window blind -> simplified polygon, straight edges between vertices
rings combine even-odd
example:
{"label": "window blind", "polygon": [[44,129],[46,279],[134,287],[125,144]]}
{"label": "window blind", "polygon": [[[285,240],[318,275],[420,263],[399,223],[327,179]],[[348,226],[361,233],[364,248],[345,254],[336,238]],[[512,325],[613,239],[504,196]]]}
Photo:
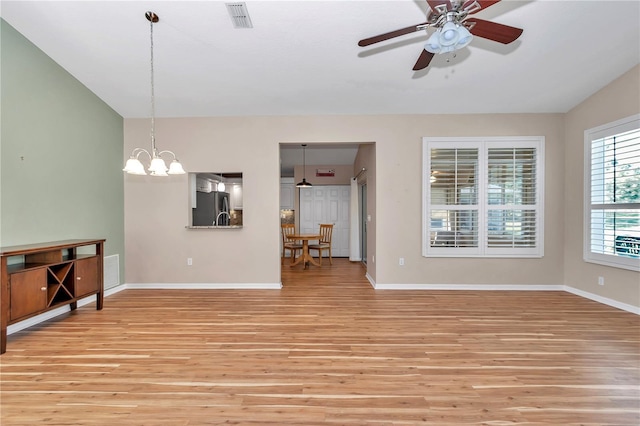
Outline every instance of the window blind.
{"label": "window blind", "polygon": [[[636,269],[640,263],[634,259],[640,259],[640,136],[639,119],[615,123],[611,126],[586,132],[587,153],[590,176],[587,197],[589,204],[587,208],[588,214],[586,240],[589,244],[585,249],[585,259],[602,263],[614,262],[612,266],[625,266]],[[607,260],[606,257],[619,259]]]}
{"label": "window blind", "polygon": [[535,247],[536,241],[536,148],[490,148],[488,152],[488,176],[487,183],[488,247]]}
{"label": "window blind", "polygon": [[477,193],[478,149],[460,149],[436,148],[431,151],[430,183],[432,188],[431,197],[430,222],[434,231],[432,246],[462,247],[478,247],[478,204]]}
{"label": "window blind", "polygon": [[455,257],[461,256],[526,257],[540,257],[543,252],[542,237],[541,168],[543,137],[531,138],[497,138],[489,140],[477,138],[424,138],[425,183],[423,233],[423,255]]}

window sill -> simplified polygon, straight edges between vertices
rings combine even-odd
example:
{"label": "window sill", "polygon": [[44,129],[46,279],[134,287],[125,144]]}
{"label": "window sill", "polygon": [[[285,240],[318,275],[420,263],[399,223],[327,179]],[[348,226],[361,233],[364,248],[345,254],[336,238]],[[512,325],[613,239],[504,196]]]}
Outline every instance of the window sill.
{"label": "window sill", "polygon": [[599,255],[593,254],[590,256],[585,256],[583,259],[585,262],[595,264],[622,269],[638,272],[640,272],[640,259],[633,258],[629,257],[615,256],[609,255]]}

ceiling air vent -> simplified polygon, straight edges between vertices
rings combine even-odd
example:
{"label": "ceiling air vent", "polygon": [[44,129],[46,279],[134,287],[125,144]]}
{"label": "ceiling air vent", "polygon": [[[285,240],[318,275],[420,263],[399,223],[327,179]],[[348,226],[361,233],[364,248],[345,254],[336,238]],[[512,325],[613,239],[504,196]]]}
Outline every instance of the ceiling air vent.
{"label": "ceiling air vent", "polygon": [[247,10],[246,3],[242,2],[234,2],[232,3],[225,3],[233,23],[234,28],[252,28],[253,26]]}

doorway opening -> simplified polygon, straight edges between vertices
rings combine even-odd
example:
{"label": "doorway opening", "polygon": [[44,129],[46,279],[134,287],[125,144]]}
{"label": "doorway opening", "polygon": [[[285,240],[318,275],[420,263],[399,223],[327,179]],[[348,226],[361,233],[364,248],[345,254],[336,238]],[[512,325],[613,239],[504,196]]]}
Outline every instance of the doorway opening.
{"label": "doorway opening", "polygon": [[[352,186],[356,163],[359,170],[366,167],[375,170],[375,142],[360,142],[356,143],[340,142],[327,142],[309,143],[301,142],[283,142],[279,143],[280,175],[280,223],[294,223],[296,233],[315,233],[319,228],[319,222],[334,223],[332,254],[334,258],[346,258],[367,268],[367,261],[367,246],[375,243],[375,233],[369,233],[367,218],[373,214],[374,205],[366,206],[376,198],[372,194],[366,195],[369,188],[374,192],[375,180],[372,174],[367,186],[367,179],[358,174],[359,185]],[[304,179],[313,185],[309,188],[298,188],[295,183]],[[278,229],[278,241],[282,244],[281,230]],[[342,253],[337,252],[340,245],[345,249]],[[288,266],[289,259],[284,259],[284,265]],[[354,208],[358,208],[356,212],[350,212]],[[352,236],[352,228],[357,235]]]}

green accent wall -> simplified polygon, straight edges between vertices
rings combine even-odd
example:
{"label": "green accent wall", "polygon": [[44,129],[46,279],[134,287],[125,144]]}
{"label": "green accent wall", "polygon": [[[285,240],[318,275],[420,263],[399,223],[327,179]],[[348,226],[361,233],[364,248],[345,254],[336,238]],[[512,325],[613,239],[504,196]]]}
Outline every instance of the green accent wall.
{"label": "green accent wall", "polygon": [[0,220],[0,245],[7,246],[76,238],[106,238],[105,255],[119,254],[120,262],[120,284],[124,278],[124,219],[123,168],[123,118],[54,61],[30,42],[6,22],[0,19]]}

